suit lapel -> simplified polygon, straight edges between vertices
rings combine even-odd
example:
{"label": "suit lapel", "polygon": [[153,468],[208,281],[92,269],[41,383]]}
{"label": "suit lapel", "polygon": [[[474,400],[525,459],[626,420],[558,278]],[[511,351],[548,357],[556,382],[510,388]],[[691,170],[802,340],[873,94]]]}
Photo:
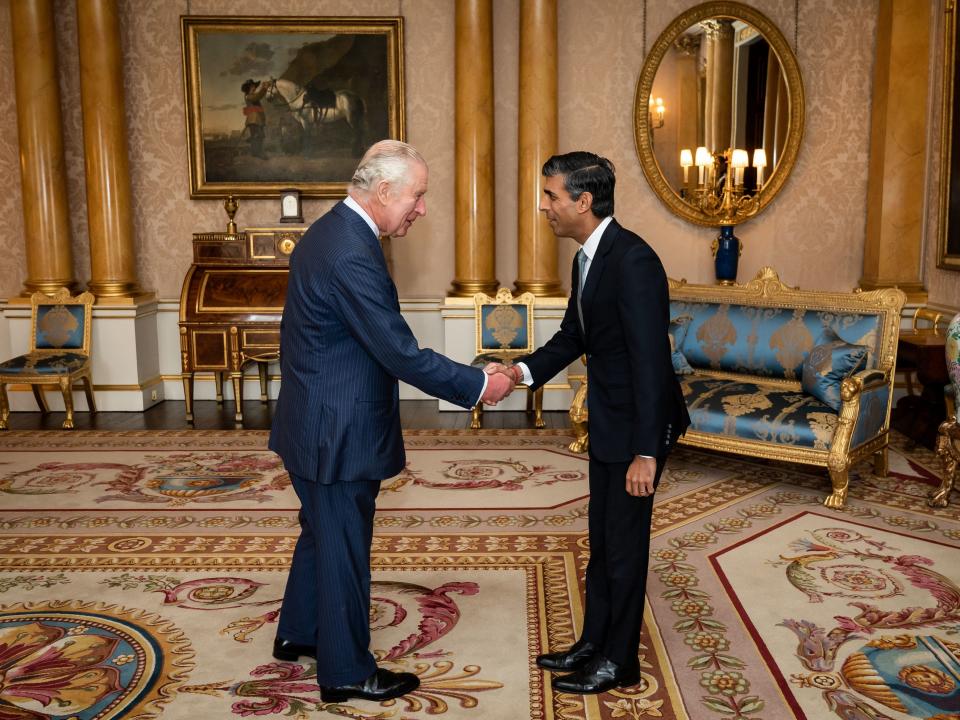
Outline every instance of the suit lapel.
{"label": "suit lapel", "polygon": [[333,211],[345,219],[356,233],[369,248],[372,254],[379,259],[383,271],[388,280],[396,307],[399,311],[399,299],[395,284],[390,276],[389,271],[380,241],[361,216],[341,201],[334,206]]}
{"label": "suit lapel", "polygon": [[601,237],[596,253],[590,263],[581,300],[584,326],[582,329],[585,337],[590,324],[590,313],[595,295],[600,284],[606,261],[606,256],[612,248],[614,239],[621,228],[614,219],[608,226]]}

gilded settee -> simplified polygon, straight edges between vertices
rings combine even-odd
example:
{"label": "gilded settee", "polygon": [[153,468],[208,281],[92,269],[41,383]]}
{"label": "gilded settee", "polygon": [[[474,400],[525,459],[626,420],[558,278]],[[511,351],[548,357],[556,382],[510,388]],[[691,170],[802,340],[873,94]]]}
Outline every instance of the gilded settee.
{"label": "gilded settee", "polygon": [[[899,289],[845,292],[803,291],[783,285],[774,269],[764,267],[752,282],[734,286],[700,285],[670,280],[671,331],[676,349],[688,362],[687,374],[679,375],[692,423],[681,442],[687,445],[758,457],[827,467],[833,490],[823,503],[828,507],[841,508],[847,495],[850,466],[873,455],[877,474],[886,476],[888,434],[900,313],[906,297]],[[837,345],[860,348],[861,363],[847,375],[836,379],[836,399],[816,397],[804,389],[803,372],[811,373],[810,353],[826,346],[824,337],[834,339]]]}

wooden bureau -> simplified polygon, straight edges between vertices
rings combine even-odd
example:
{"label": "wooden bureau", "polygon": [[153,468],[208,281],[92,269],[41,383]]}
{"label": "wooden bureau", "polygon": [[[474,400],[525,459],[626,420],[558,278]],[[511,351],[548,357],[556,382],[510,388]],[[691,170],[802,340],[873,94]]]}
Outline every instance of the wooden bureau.
{"label": "wooden bureau", "polygon": [[252,362],[257,362],[260,377],[261,401],[267,402],[267,363],[279,358],[280,324],[286,293],[289,257],[306,228],[263,229],[250,228],[236,234],[220,233],[195,233],[193,239],[193,262],[184,280],[180,301],[179,325],[183,384],[187,421],[193,423],[193,385],[196,372],[213,372],[217,383],[217,399],[222,403],[222,386],[226,372],[232,382],[235,400],[235,420],[242,423],[243,367]]}

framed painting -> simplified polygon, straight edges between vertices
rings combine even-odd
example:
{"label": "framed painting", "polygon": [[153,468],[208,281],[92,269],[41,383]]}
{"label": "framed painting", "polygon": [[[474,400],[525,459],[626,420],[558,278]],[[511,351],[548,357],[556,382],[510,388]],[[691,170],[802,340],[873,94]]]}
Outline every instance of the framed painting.
{"label": "framed painting", "polygon": [[383,138],[405,139],[403,72],[403,17],[237,17],[181,16],[181,29],[191,197],[220,196],[277,197],[282,190],[293,189],[308,197],[342,197],[347,184],[365,147]]}
{"label": "framed painting", "polygon": [[947,0],[944,26],[943,77],[941,119],[939,237],[937,266],[944,269],[960,270],[960,93],[957,86],[958,80],[958,29],[956,0]]}

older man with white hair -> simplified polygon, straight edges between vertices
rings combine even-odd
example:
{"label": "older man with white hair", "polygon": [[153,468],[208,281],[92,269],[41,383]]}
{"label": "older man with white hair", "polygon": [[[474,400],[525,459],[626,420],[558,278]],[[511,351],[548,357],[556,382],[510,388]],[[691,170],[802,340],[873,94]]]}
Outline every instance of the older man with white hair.
{"label": "older man with white hair", "polygon": [[375,502],[381,481],[399,473],[406,463],[399,416],[398,379],[467,409],[482,401],[493,405],[514,389],[511,378],[460,364],[428,349],[421,349],[400,312],[396,289],[389,275],[378,237],[403,237],[416,219],[426,214],[427,165],[413,146],[387,139],[374,145],[364,154],[349,186],[349,196],[309,227],[291,256],[287,294],[281,327],[281,361],[282,383],[268,446],[282,458],[301,503],[301,528],[286,588],[273,653],[280,660],[295,661],[301,656],[315,657],[322,700],[336,703],[352,698],[382,701],[408,693],[420,685],[416,675],[378,668],[369,649],[370,560]]}

